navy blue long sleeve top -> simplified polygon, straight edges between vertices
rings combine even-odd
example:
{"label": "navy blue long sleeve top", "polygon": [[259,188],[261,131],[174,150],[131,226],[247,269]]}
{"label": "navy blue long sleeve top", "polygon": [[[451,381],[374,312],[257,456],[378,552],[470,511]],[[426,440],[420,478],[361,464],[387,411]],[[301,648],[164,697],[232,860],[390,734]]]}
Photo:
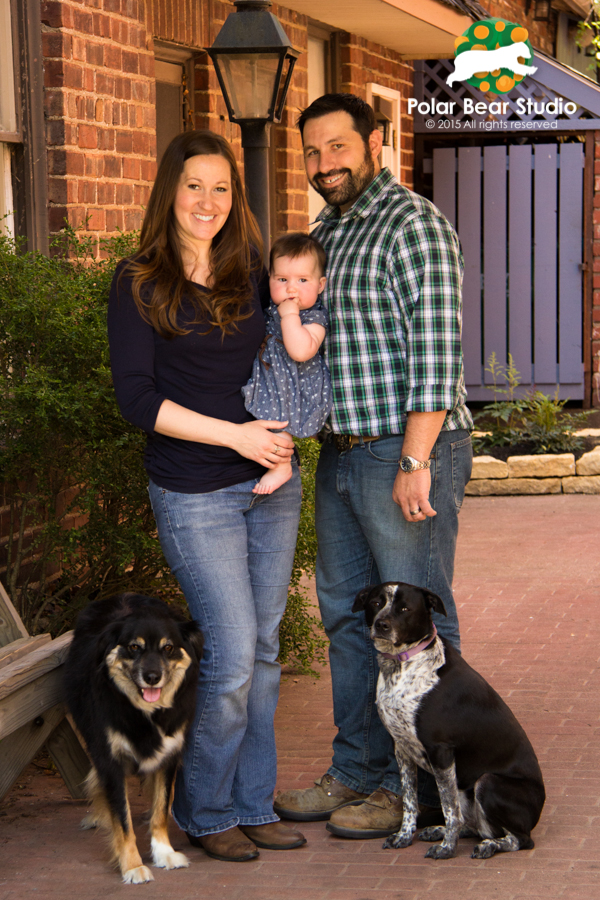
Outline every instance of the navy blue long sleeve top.
{"label": "navy blue long sleeve top", "polygon": [[239,322],[231,334],[222,335],[221,329],[191,322],[198,316],[192,300],[184,297],[177,324],[190,332],[168,339],[163,337],[140,315],[132,295],[132,277],[127,274],[127,261],[123,261],[117,268],[111,287],[108,312],[108,328],[111,365],[117,401],[124,418],[147,433],[144,463],[150,479],[160,487],[182,493],[204,493],[260,477],[266,469],[229,448],[174,438],[155,432],[155,423],[161,404],[168,399],[188,409],[210,417],[239,424],[252,420],[252,416],[246,411],[241,390],[250,377],[254,360],[265,334],[264,308],[268,303],[268,280],[252,278],[252,316]]}

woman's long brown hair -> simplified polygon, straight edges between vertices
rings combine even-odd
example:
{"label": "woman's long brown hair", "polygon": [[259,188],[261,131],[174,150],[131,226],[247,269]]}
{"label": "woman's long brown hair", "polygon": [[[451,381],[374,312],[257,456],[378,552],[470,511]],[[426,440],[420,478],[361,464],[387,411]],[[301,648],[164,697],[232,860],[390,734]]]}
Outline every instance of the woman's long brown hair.
{"label": "woman's long brown hair", "polygon": [[[207,325],[209,331],[218,326],[225,335],[231,333],[237,322],[250,316],[249,302],[252,296],[251,271],[260,267],[262,256],[262,243],[259,228],[247,202],[234,155],[228,142],[219,135],[205,130],[185,132],[175,137],[165,150],[149,200],[141,232],[140,247],[127,268],[127,274],[133,274],[132,292],[139,313],[165,338],[190,332],[176,324],[183,296],[194,300],[198,312],[197,321]],[[226,222],[213,239],[209,257],[211,276],[208,291],[198,289],[186,278],[173,206],[185,162],[189,157],[218,154],[228,161],[231,171],[232,207]]]}

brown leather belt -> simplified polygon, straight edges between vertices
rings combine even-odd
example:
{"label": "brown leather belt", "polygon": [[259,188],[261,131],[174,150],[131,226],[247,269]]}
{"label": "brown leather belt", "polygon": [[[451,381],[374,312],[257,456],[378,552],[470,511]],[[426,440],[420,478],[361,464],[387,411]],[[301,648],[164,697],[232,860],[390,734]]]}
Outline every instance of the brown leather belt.
{"label": "brown leather belt", "polygon": [[360,444],[377,441],[380,436],[360,435],[348,435],[332,433],[332,440],[337,450],[341,453],[347,451]]}

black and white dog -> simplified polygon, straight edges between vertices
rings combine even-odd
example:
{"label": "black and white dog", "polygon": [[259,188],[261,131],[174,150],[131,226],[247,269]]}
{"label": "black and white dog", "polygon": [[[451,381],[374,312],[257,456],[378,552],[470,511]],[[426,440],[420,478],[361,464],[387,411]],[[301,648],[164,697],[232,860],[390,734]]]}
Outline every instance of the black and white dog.
{"label": "black and white dog", "polygon": [[68,705],[76,725],[84,739],[92,762],[87,788],[93,804],[92,814],[84,819],[83,827],[103,826],[109,830],[112,855],[120,869],[124,883],[140,883],[154,880],[150,870],[143,864],[136,845],[127,795],[126,777],[135,774],[148,781],[152,798],[150,822],[152,856],[154,866],[171,869],[190,865],[187,856],[173,850],[168,837],[168,821],[173,781],[193,714],[203,640],[197,622],[189,621],[160,600],[133,593],[126,593],[90,603],[79,616],[65,667],[65,688]]}
{"label": "black and white dog", "polygon": [[385,839],[384,848],[409,847],[417,826],[417,766],[432,773],[436,778],[446,825],[424,829],[418,837],[426,842],[443,841],[427,850],[426,857],[441,859],[455,857],[458,837],[480,837],[472,858],[487,859],[495,853],[534,847],[530,834],[538,821],[546,798],[541,771],[534,751],[524,731],[507,705],[485,680],[467,664],[458,652],[436,633],[430,612],[446,613],[442,600],[430,591],[404,583],[390,582],[360,591],[355,600],[352,611],[364,610],[378,656],[380,671],[377,689],[377,704],[380,717],[393,738],[401,777],[404,810],[401,831]]}

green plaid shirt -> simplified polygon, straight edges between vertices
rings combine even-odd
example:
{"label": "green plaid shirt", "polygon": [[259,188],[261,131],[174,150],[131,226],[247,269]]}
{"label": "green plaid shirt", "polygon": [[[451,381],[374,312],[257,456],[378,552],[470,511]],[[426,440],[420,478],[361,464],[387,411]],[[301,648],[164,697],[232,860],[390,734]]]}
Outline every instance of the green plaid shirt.
{"label": "green plaid shirt", "polygon": [[454,229],[432,203],[399,185],[389,170],[384,167],[350,209],[341,215],[338,207],[326,206],[318,217],[320,224],[313,233],[328,252],[327,283],[323,297],[331,321],[324,352],[331,373],[333,390],[332,431],[344,434],[403,434],[408,412],[448,411],[443,429],[472,429],[472,419],[465,403],[466,396],[461,345],[462,285],[463,262],[459,241]]}

